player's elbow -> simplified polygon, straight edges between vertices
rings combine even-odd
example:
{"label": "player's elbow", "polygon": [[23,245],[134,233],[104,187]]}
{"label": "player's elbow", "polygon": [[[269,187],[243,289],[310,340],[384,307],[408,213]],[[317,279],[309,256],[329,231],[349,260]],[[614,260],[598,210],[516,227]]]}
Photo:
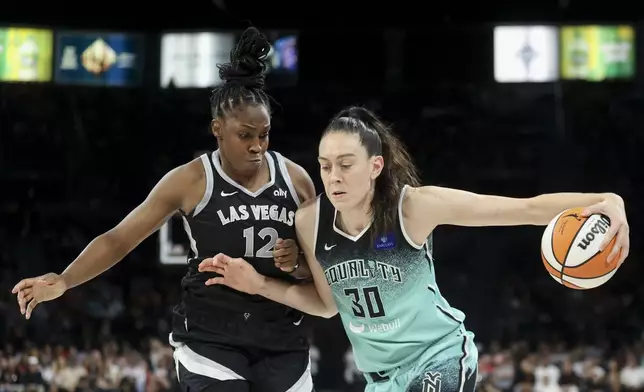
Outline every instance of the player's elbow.
{"label": "player's elbow", "polygon": [[319,302],[316,301],[315,304],[311,303],[310,302],[309,313],[310,314],[317,317],[321,317],[327,319],[334,317],[338,312],[335,302],[329,302],[319,297]]}
{"label": "player's elbow", "polygon": [[329,306],[322,301],[314,301],[308,300],[304,303],[289,305],[303,312],[312,316],[319,317],[327,319],[334,317],[338,312],[338,311],[334,304],[333,306]]}
{"label": "player's elbow", "polygon": [[334,306],[330,308],[329,307],[325,307],[323,310],[318,316],[327,319],[329,319],[337,315],[338,311],[336,307]]}
{"label": "player's elbow", "polygon": [[325,306],[324,307],[324,311],[321,317],[323,317],[327,319],[329,319],[333,317],[337,314],[338,314],[338,310],[335,301],[331,300],[323,301]]}

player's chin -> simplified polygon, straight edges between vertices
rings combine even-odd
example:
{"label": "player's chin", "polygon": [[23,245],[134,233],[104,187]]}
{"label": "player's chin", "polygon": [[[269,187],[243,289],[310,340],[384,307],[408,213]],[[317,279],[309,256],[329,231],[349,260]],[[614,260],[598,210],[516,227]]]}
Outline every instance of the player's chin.
{"label": "player's chin", "polygon": [[244,174],[253,175],[261,166],[263,161],[259,160],[248,159],[248,160],[237,161],[235,166],[238,172],[243,175]]}
{"label": "player's chin", "polygon": [[347,193],[326,193],[333,206],[339,211],[347,210],[352,208],[351,199]]}

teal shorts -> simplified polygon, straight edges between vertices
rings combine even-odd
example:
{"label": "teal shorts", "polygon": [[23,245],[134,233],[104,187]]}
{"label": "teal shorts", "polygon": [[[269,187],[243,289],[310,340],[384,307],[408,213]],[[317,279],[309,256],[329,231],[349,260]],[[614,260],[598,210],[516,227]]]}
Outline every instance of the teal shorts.
{"label": "teal shorts", "polygon": [[452,346],[436,355],[433,349],[429,349],[413,363],[386,372],[370,373],[364,374],[367,381],[365,392],[474,392],[477,378],[478,351],[469,332],[461,333],[462,343],[457,346]]}

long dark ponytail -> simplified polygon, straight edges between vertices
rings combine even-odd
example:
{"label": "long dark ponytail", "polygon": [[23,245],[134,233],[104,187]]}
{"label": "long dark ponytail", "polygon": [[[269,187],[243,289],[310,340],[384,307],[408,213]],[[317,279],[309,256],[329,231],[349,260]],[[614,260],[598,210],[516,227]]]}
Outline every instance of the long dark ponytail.
{"label": "long dark ponytail", "polygon": [[354,106],[341,111],[333,118],[326,129],[325,134],[332,131],[337,131],[358,134],[362,144],[365,148],[369,157],[380,155],[384,158],[384,168],[375,181],[374,195],[371,204],[371,213],[373,217],[372,236],[386,235],[394,230],[398,217],[398,202],[405,185],[416,187],[420,185],[418,170],[402,142],[392,133],[390,128],[372,112],[364,107]]}

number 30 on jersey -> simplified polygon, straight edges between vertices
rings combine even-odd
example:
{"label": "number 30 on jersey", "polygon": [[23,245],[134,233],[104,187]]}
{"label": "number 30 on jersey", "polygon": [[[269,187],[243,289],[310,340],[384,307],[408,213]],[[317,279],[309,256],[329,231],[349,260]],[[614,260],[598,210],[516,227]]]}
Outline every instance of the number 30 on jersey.
{"label": "number 30 on jersey", "polygon": [[[366,318],[364,317],[375,318],[386,316],[385,311],[378,287],[373,286],[371,287],[365,287],[360,290],[359,288],[348,288],[344,290],[344,294],[350,297],[352,302],[352,310],[355,317]],[[366,305],[366,312],[365,312],[365,303]]]}

